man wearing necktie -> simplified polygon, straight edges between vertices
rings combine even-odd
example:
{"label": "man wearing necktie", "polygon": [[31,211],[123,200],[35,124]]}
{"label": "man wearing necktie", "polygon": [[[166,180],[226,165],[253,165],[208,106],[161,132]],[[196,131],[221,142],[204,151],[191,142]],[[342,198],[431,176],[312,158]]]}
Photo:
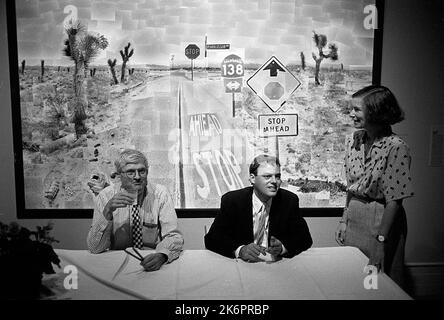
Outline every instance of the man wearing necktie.
{"label": "man wearing necktie", "polygon": [[251,187],[229,192],[222,196],[220,212],[216,217],[209,231],[205,236],[205,244],[206,248],[222,255],[233,258],[239,258],[248,262],[256,262],[267,260],[267,256],[271,256],[272,260],[276,260],[282,257],[290,258],[311,247],[312,239],[306,222],[299,214],[299,199],[294,193],[280,188],[281,182],[280,166],[279,159],[273,156],[265,155],[259,155],[252,162],[249,169]]}
{"label": "man wearing necktie", "polygon": [[140,249],[145,247],[155,249],[155,253],[148,254],[140,263],[146,271],[157,271],[165,262],[170,262],[178,257],[183,247],[183,238],[177,227],[177,217],[172,200],[166,188],[160,185],[151,183],[147,180],[149,166],[146,157],[138,150],[126,149],[120,153],[119,157],[115,162],[116,171],[120,178],[120,182],[107,187],[100,192],[95,199],[95,205],[93,221],[87,240],[89,250],[93,253],[98,253],[108,250],[121,250],[131,246]]}

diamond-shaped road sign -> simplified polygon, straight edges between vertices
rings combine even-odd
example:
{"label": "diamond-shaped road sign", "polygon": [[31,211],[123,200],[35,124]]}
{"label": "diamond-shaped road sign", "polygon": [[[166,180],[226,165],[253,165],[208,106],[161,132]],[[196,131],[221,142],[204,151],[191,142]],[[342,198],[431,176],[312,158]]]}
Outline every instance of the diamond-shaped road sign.
{"label": "diamond-shaped road sign", "polygon": [[247,84],[262,100],[273,112],[277,112],[286,102],[291,95],[301,84],[301,82],[274,56],[273,56],[264,64],[247,80]]}

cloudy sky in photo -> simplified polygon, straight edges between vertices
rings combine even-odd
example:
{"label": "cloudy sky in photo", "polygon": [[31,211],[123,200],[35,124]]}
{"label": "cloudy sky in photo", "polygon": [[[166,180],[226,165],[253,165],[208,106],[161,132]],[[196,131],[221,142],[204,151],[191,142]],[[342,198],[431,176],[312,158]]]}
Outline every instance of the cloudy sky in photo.
{"label": "cloudy sky in photo", "polygon": [[[375,2],[371,0],[131,0],[16,0],[16,11],[18,51],[19,60],[27,59],[27,65],[38,64],[44,59],[46,65],[66,65],[72,63],[62,55],[63,41],[67,38],[64,27],[70,17],[76,17],[87,26],[88,31],[104,35],[109,40],[109,46],[91,63],[96,64],[106,64],[107,58],[116,59],[121,62],[119,51],[129,42],[135,51],[130,64],[155,64],[170,65],[173,54],[175,63],[189,63],[183,51],[188,44],[193,43],[200,47],[201,53],[195,64],[219,64],[226,55],[233,52],[241,54],[247,63],[264,63],[271,55],[275,55],[284,63],[299,63],[301,50],[305,55],[307,63],[312,64],[311,52],[315,49],[312,38],[314,30],[327,36],[329,42],[335,43],[339,48],[339,63],[346,65],[371,65],[373,58],[373,30],[364,29],[363,21],[368,14],[364,13],[364,6]],[[221,43],[230,45],[232,50],[208,51],[208,59],[205,63],[204,52],[205,34],[209,44]]]}

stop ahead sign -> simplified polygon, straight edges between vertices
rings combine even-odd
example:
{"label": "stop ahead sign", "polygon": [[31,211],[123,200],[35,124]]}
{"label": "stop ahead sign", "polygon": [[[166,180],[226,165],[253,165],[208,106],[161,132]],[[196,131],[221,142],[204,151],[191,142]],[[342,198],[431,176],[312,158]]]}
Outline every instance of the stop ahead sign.
{"label": "stop ahead sign", "polygon": [[200,54],[200,49],[197,45],[193,44],[189,44],[185,49],[185,54],[187,58],[192,59],[196,59]]}

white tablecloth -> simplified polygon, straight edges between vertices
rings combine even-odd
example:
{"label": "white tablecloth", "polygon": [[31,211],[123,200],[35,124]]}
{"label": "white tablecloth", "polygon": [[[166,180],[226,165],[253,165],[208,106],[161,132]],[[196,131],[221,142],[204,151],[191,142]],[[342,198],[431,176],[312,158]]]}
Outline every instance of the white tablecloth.
{"label": "white tablecloth", "polygon": [[[291,259],[285,259],[272,263],[247,263],[240,260],[227,258],[206,250],[185,250],[178,259],[154,272],[145,272],[137,260],[122,251],[111,251],[100,254],[92,254],[87,251],[65,250],[56,250],[64,266],[73,265],[79,270],[78,279],[78,289],[72,290],[60,289],[65,274],[59,272],[57,280],[53,275],[53,281],[58,281],[59,291],[56,298],[63,299],[174,299],[187,300],[191,299],[206,300],[245,299],[249,300],[262,299],[267,300],[306,299],[411,299],[386,274],[378,274],[377,289],[365,289],[364,284],[365,274],[363,270],[368,260],[358,249],[351,247],[335,247],[331,248],[312,248]],[[143,256],[151,251],[142,251]]]}

